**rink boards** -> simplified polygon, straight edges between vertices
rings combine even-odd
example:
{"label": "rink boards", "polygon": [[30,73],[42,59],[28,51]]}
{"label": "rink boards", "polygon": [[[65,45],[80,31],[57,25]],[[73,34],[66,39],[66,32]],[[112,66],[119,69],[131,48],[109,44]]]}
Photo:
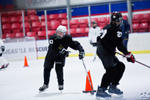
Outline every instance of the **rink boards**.
{"label": "rink boards", "polygon": [[[24,56],[27,56],[28,59],[41,59],[45,58],[46,53],[48,49],[48,40],[39,40],[37,41],[28,41],[24,42],[8,43],[4,44],[6,45],[6,50],[4,56],[9,60],[20,60],[24,59]],[[150,40],[150,34],[148,33],[134,33],[129,35],[128,50],[134,53],[135,54],[139,54],[150,53],[150,44],[149,46]],[[96,48],[93,48],[90,44],[88,38],[89,37],[82,37],[80,38],[72,38],[75,40],[79,41],[83,47],[85,51],[87,57],[88,56],[93,56],[96,50]],[[73,50],[69,48],[68,50],[71,51],[69,57],[77,57],[78,55],[78,51]]]}

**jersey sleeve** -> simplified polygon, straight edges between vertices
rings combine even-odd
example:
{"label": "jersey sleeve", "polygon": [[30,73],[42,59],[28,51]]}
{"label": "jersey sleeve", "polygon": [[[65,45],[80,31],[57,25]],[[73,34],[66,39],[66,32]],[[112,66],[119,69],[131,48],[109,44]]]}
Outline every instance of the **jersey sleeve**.
{"label": "jersey sleeve", "polygon": [[69,47],[75,50],[79,50],[80,52],[83,51],[84,53],[84,50],[80,43],[78,41],[74,41],[71,36],[68,36]]}
{"label": "jersey sleeve", "polygon": [[92,39],[92,29],[90,27],[88,35],[89,41],[93,40]]}
{"label": "jersey sleeve", "polygon": [[123,53],[125,55],[129,54],[128,53],[127,49],[125,48],[123,44],[122,40],[122,38],[117,46],[117,49]]}
{"label": "jersey sleeve", "polygon": [[49,52],[52,52],[54,50],[52,49],[56,47],[54,47],[55,45],[55,36],[51,36],[49,39],[48,44],[49,42],[48,50],[49,48]]}

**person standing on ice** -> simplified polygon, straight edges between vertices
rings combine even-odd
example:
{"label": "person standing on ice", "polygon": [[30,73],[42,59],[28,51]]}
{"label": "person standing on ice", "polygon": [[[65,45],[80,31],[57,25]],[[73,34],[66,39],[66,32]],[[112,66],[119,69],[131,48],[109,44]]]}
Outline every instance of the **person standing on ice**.
{"label": "person standing on ice", "polygon": [[3,56],[2,57],[4,50],[5,52],[5,47],[2,39],[0,37],[0,69],[2,69],[8,67],[9,64]]}
{"label": "person standing on ice", "polygon": [[94,52],[94,57],[93,62],[96,58],[96,52],[97,40],[97,36],[98,36],[100,31],[100,27],[98,27],[96,22],[94,20],[92,23],[92,26],[89,30],[89,34],[88,35],[90,44],[92,45],[95,51]]}
{"label": "person standing on ice", "polygon": [[59,90],[63,90],[64,81],[63,74],[63,68],[65,64],[65,58],[69,55],[69,51],[67,51],[68,46],[69,47],[75,50],[78,50],[79,52],[79,59],[83,59],[85,54],[84,51],[83,47],[82,47],[78,41],[74,41],[70,35],[65,34],[67,31],[66,27],[61,25],[59,26],[58,26],[56,30],[56,34],[54,34],[54,35],[50,37],[49,42],[49,46],[47,54],[45,59],[44,66],[44,82],[43,87],[42,85],[39,89],[39,91],[43,91],[48,88],[49,82],[50,73],[52,68],[53,68],[53,67],[55,63],[55,68],[57,76],[58,84],[58,88]]}
{"label": "person standing on ice", "polygon": [[126,48],[127,49],[128,42],[130,29],[130,26],[127,20],[124,20],[122,17],[122,14],[119,12],[118,12],[120,16],[121,20],[122,18],[121,23],[120,27],[122,31],[123,44]]}
{"label": "person standing on ice", "polygon": [[[127,50],[123,45],[122,38],[122,33],[120,28],[121,20],[118,12],[113,12],[111,16],[111,23],[105,27],[103,28],[103,32],[99,34],[101,35],[99,37],[98,35],[97,50],[97,54],[100,59],[101,60],[105,70],[106,70],[102,78],[101,85],[99,86],[98,87],[96,95],[96,97],[110,97],[112,96],[108,93],[112,93],[120,95],[124,93],[116,86],[120,83],[119,82],[123,75],[125,68],[125,66],[123,62],[119,61],[119,59],[115,56],[116,48],[120,51],[126,56],[127,60],[128,61],[134,63],[135,61],[135,59],[132,53],[128,51]],[[108,92],[106,91],[107,89],[108,87]]]}

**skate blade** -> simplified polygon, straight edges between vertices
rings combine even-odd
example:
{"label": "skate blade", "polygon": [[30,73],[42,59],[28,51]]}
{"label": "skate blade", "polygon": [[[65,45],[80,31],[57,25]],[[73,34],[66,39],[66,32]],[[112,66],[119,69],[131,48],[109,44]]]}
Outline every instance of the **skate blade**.
{"label": "skate blade", "polygon": [[59,90],[59,93],[62,94],[63,92],[63,90]]}
{"label": "skate blade", "polygon": [[104,97],[106,98],[102,97],[96,97],[96,100],[111,100],[111,97]]}
{"label": "skate blade", "polygon": [[39,90],[39,93],[43,93],[47,91],[47,89],[46,89],[42,91]]}
{"label": "skate blade", "polygon": [[109,93],[111,96],[112,100],[125,100],[123,98],[123,94],[119,95],[117,94]]}
{"label": "skate blade", "polygon": [[121,98],[123,97],[123,94],[119,94],[109,93],[112,97],[116,97]]}
{"label": "skate blade", "polygon": [[3,67],[5,68],[0,68],[0,72],[1,71],[7,70],[7,67]]}

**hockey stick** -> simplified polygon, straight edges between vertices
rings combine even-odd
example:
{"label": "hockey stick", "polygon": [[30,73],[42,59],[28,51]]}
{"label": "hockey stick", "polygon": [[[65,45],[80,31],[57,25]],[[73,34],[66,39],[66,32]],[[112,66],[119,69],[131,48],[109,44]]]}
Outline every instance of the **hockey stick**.
{"label": "hockey stick", "polygon": [[[140,64],[148,68],[150,68],[150,66],[147,65],[143,63],[136,60],[135,61],[135,62]],[[118,52],[115,52],[118,54],[124,57],[126,56],[122,54]],[[126,57],[126,58],[127,58],[128,57]]]}
{"label": "hockey stick", "polygon": [[[89,75],[86,67],[83,59],[82,58],[82,62],[86,72],[90,86],[91,86],[92,91],[89,91],[93,96],[94,92],[96,92],[93,88],[92,83],[91,83]],[[84,92],[84,91],[83,90],[83,92]]]}

